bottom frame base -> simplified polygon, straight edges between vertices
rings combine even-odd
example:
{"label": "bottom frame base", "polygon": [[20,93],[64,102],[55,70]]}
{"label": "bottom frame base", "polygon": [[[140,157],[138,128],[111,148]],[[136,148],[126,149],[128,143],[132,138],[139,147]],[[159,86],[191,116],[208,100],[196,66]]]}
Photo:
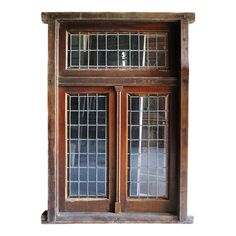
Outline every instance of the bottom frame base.
{"label": "bottom frame base", "polygon": [[192,224],[194,219],[193,216],[187,216],[185,220],[180,221],[176,215],[168,213],[144,213],[128,212],[130,213],[124,212],[119,213],[103,212],[62,212],[57,215],[55,221],[49,221],[47,216],[49,211],[44,211],[41,217],[41,224],[63,224],[86,223],[161,223],[184,224]]}

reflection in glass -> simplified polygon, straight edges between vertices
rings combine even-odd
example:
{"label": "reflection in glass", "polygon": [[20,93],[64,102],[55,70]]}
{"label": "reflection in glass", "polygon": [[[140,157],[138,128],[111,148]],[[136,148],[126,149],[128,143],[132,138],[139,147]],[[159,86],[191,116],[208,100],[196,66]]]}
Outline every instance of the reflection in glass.
{"label": "reflection in glass", "polygon": [[88,198],[107,197],[107,177],[107,130],[107,95],[103,94],[79,94],[77,95],[67,95],[67,137],[67,152],[68,160],[67,169],[68,193],[69,197],[79,197]]}
{"label": "reflection in glass", "polygon": [[164,68],[168,67],[168,38],[167,40],[168,34],[163,32],[115,32],[106,32],[102,33],[88,33],[68,34],[68,68],[91,69],[107,69],[111,68],[115,69],[120,68],[138,69],[147,67],[156,68]]}
{"label": "reflection in glass", "polygon": [[164,197],[168,196],[168,144],[168,95],[156,95],[151,94],[149,95],[129,95],[128,100],[129,107],[128,114],[128,142],[129,176],[129,197],[135,198]]}

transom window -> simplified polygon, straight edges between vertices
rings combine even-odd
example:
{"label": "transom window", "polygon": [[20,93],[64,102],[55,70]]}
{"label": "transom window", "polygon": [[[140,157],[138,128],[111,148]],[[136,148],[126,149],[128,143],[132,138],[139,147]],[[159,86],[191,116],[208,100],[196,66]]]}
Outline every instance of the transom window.
{"label": "transom window", "polygon": [[121,32],[113,33],[109,32],[101,33],[97,32],[93,33],[85,33],[81,32],[77,34],[68,33],[68,46],[67,50],[68,60],[68,68],[91,69],[99,69],[136,68],[166,68],[168,65],[168,33],[162,32]]}

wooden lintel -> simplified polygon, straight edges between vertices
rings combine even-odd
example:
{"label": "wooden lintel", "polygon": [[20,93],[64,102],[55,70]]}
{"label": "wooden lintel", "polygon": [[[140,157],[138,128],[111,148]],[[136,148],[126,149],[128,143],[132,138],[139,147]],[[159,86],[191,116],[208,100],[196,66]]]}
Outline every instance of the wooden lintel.
{"label": "wooden lintel", "polygon": [[44,23],[48,23],[49,19],[56,20],[64,21],[87,20],[115,20],[136,21],[134,20],[141,21],[168,21],[172,22],[175,21],[179,21],[183,19],[187,20],[189,23],[193,23],[195,19],[195,14],[193,13],[185,12],[181,13],[169,12],[156,13],[152,12],[42,12],[41,16],[42,20]]}

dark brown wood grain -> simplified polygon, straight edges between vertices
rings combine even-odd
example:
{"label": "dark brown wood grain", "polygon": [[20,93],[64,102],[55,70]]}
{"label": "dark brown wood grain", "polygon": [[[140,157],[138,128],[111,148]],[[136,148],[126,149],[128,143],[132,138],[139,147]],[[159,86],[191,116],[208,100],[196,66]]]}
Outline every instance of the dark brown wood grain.
{"label": "dark brown wood grain", "polygon": [[[187,185],[188,163],[188,85],[189,75],[188,52],[188,25],[194,21],[195,13],[180,13],[108,12],[43,12],[42,17],[43,22],[48,24],[48,210],[44,212],[42,219],[43,223],[162,223],[192,223],[193,219],[187,215]],[[65,93],[77,93],[81,91],[109,94],[109,143],[108,148],[109,156],[108,165],[109,169],[108,180],[108,197],[103,199],[72,200],[67,197],[66,182],[66,168],[65,97]],[[128,165],[127,154],[127,94],[131,92],[145,93],[149,92],[166,94],[170,95],[169,114],[169,167],[169,191],[168,198],[144,199],[132,199],[127,196],[127,169]],[[168,32],[169,67],[161,70],[144,68],[138,69],[124,69],[86,70],[70,69],[66,67],[66,31],[75,33],[80,31],[87,32],[112,32],[137,31],[141,32],[156,31]]]}
{"label": "dark brown wood grain", "polygon": [[55,128],[56,122],[55,124],[56,118],[56,107],[55,100],[57,87],[56,89],[56,78],[55,69],[56,65],[55,56],[55,44],[56,26],[55,21],[49,20],[48,25],[48,209],[47,220],[50,222],[55,221],[56,207],[56,150],[56,132]]}
{"label": "dark brown wood grain", "polygon": [[196,14],[187,12],[179,13],[171,12],[173,13],[167,12],[163,12],[161,13],[155,12],[104,12],[43,12],[41,17],[42,17],[42,22],[47,23],[49,19],[62,21],[66,21],[70,20],[71,21],[94,20],[94,21],[101,20],[107,20],[111,21],[115,20],[132,21],[143,21],[166,22],[170,22],[179,21],[182,19],[186,19],[189,23],[193,23],[195,19],[195,15]]}
{"label": "dark brown wood grain", "polygon": [[99,77],[99,80],[97,76],[91,77],[92,76],[87,77],[61,76],[59,78],[59,85],[64,86],[115,86],[119,85],[128,86],[159,86],[157,85],[164,86],[177,86],[178,84],[178,78],[176,77],[123,77],[125,76],[119,77]]}

